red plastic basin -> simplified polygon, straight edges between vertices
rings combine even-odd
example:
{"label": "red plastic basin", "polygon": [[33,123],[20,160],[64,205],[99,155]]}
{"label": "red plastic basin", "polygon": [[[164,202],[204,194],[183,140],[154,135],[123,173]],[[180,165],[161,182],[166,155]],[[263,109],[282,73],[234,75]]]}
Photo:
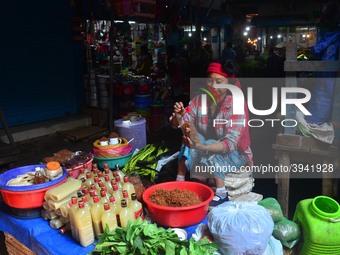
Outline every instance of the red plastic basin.
{"label": "red plastic basin", "polygon": [[42,206],[44,200],[44,196],[46,191],[61,184],[66,181],[67,175],[67,171],[63,167],[63,175],[57,179],[44,183],[27,186],[7,186],[6,183],[11,179],[21,174],[32,171],[37,167],[41,167],[43,168],[45,167],[44,163],[39,165],[32,165],[24,166],[16,168],[6,171],[0,175],[0,191],[2,195],[4,202],[9,206],[14,208],[23,209],[28,209],[37,208]]}
{"label": "red plastic basin", "polygon": [[76,177],[78,177],[80,173],[80,169],[84,167],[88,169],[90,172],[92,169],[92,163],[94,158],[93,157],[90,159],[85,163],[77,166],[73,168],[67,168],[68,174],[68,176],[72,177],[76,179],[78,178]]}
{"label": "red plastic basin", "polygon": [[[147,206],[148,211],[152,220],[161,226],[168,227],[185,227],[194,225],[200,222],[205,218],[207,214],[210,201],[213,199],[214,194],[213,190],[209,187],[203,184],[195,182],[190,182],[187,181],[183,182],[167,182],[154,185],[146,189],[142,195],[143,199]],[[153,203],[149,201],[149,197],[150,197],[154,190],[158,189],[160,188],[167,190],[179,189],[191,191],[195,193],[201,198],[203,202],[199,204],[193,206],[183,207],[170,207],[160,206]]]}
{"label": "red plastic basin", "polygon": [[45,192],[50,189],[59,185],[66,181],[66,179],[65,179],[60,182],[52,186],[36,190],[28,191],[17,191],[1,190],[4,202],[9,206],[14,208],[25,209],[29,209],[41,207],[43,205]]}

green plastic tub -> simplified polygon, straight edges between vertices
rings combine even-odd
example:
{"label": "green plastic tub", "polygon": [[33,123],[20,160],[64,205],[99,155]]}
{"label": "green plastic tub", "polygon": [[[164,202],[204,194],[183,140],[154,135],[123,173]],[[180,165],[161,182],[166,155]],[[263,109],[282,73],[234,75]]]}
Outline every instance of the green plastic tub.
{"label": "green plastic tub", "polygon": [[105,163],[108,163],[108,165],[111,170],[115,169],[115,166],[118,164],[121,169],[125,164],[132,156],[133,152],[130,153],[124,156],[115,157],[113,158],[106,158],[94,157],[94,162],[97,163],[99,169],[103,169]]}

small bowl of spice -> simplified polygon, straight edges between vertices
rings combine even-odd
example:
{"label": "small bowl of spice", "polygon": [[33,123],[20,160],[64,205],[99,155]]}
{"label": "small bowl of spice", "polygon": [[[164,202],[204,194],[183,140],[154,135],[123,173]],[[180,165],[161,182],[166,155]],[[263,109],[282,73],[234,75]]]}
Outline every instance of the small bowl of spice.
{"label": "small bowl of spice", "polygon": [[146,189],[143,193],[142,198],[147,207],[150,218],[159,225],[166,227],[179,228],[191,226],[199,223],[206,217],[210,201],[213,199],[214,193],[212,189],[208,186],[200,183],[187,181],[181,182],[177,182],[167,182],[154,185]]}

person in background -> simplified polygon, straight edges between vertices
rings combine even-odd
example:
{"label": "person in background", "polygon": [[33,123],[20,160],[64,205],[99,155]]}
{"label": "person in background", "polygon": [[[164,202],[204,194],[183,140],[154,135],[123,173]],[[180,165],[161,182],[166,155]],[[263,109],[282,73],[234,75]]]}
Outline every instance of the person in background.
{"label": "person in background", "polygon": [[284,66],[284,59],[280,56],[278,54],[274,48],[272,47],[270,47],[268,53],[269,55],[265,63],[265,76],[268,77],[276,78],[285,77]]}
{"label": "person in background", "polygon": [[186,59],[183,57],[179,56],[176,47],[173,45],[168,45],[166,49],[167,61],[167,71],[166,71],[171,86],[172,92],[172,96],[175,98],[179,97],[182,94],[185,81],[187,77],[187,70],[188,68]]}
{"label": "person in background", "polygon": [[136,74],[141,75],[150,76],[152,71],[153,63],[152,57],[148,50],[148,46],[146,44],[142,44],[140,47],[140,51],[141,53],[140,58],[137,64],[137,66],[135,72]]}
{"label": "person in background", "polygon": [[221,54],[221,63],[225,63],[228,60],[236,60],[237,56],[237,54],[235,50],[233,49],[232,44],[231,42],[227,42],[226,45]]}
{"label": "person in background", "polygon": [[208,59],[210,63],[213,59],[213,53],[212,48],[210,44],[206,44],[203,46],[207,53],[208,55]]}
{"label": "person in background", "polygon": [[[182,138],[182,144],[178,161],[177,181],[184,181],[187,172],[191,169],[195,169],[196,165],[202,166],[227,167],[238,169],[242,166],[252,165],[252,152],[250,148],[250,144],[249,127],[239,123],[248,123],[248,109],[246,104],[244,105],[245,115],[237,115],[233,114],[233,96],[227,88],[214,88],[219,84],[233,84],[240,88],[239,80],[235,77],[238,67],[235,61],[227,60],[224,65],[216,62],[210,63],[208,67],[208,77],[206,81],[206,88],[218,99],[216,104],[207,96],[207,114],[203,114],[201,95],[195,97],[190,101],[188,106],[185,108],[182,102],[176,102],[174,106],[174,111],[169,120],[173,128],[181,127],[183,132],[183,126],[187,124],[190,134],[184,132]],[[216,188],[215,195],[209,207],[214,207],[228,200],[228,195],[225,186],[225,172],[221,171],[212,173]],[[217,125],[213,126],[213,119],[233,120],[234,125]]]}

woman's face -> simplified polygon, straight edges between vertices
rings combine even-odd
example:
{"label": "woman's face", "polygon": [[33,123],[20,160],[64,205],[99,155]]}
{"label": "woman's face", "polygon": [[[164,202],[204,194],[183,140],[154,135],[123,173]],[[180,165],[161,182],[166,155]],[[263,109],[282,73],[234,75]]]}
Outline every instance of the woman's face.
{"label": "woman's face", "polygon": [[214,85],[219,84],[228,84],[228,78],[225,77],[219,74],[215,73],[210,73],[207,79],[207,85],[213,87],[216,92],[220,95],[226,94],[225,93],[229,90],[225,88],[214,88]]}

